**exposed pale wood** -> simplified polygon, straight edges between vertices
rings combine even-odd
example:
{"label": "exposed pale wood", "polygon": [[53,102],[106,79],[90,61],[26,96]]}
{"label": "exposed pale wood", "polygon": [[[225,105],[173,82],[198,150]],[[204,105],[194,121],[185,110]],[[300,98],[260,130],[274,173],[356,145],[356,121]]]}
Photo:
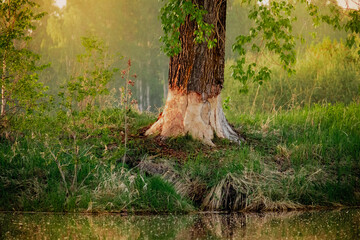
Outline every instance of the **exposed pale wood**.
{"label": "exposed pale wood", "polygon": [[186,134],[189,134],[196,139],[198,139],[211,146],[215,146],[212,141],[214,137],[214,133],[219,137],[229,139],[236,142],[239,142],[239,138],[237,134],[228,123],[223,113],[220,95],[204,100],[202,98],[199,94],[194,92],[187,94],[177,90],[169,90],[168,96],[164,111],[163,111],[158,120],[151,128],[147,130],[146,135],[160,135],[166,137],[182,136]]}

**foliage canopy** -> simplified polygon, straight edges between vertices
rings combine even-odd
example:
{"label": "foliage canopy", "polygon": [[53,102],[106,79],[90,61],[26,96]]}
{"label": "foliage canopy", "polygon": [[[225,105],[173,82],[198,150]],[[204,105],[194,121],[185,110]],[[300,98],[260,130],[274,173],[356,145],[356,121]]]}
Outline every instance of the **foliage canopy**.
{"label": "foliage canopy", "polygon": [[31,110],[38,106],[38,100],[44,96],[45,87],[38,80],[38,71],[42,70],[48,65],[40,65],[37,63],[41,56],[28,49],[28,44],[32,39],[32,32],[36,29],[35,22],[42,18],[46,14],[43,12],[37,13],[36,8],[40,7],[35,2],[28,0],[16,0],[14,1],[6,0],[1,2],[0,7],[0,16],[2,16],[2,21],[0,21],[0,49],[1,67],[0,71],[1,79],[1,117],[9,116],[20,109]]}

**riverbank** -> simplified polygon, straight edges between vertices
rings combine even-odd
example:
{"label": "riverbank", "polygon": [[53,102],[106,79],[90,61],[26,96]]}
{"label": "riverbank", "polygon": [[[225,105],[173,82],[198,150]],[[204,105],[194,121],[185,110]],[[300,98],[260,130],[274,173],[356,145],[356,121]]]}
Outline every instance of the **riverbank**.
{"label": "riverbank", "polygon": [[335,211],[360,210],[360,206],[350,206],[335,205],[331,206],[305,206],[302,208],[285,211],[248,211],[244,210],[234,211],[223,210],[215,211],[202,211],[200,210],[188,212],[171,212],[165,211],[161,212],[147,211],[136,211],[132,212],[122,211],[103,211],[99,212],[93,211],[72,211],[68,212],[60,211],[62,212],[46,211],[47,212],[41,211],[0,211],[0,214],[20,215],[27,214],[59,215],[70,215],[96,216],[108,215],[109,216],[142,216],[173,215],[213,215],[236,214],[260,214],[283,213],[301,213],[324,212],[322,211],[330,212]]}
{"label": "riverbank", "polygon": [[163,212],[224,211],[274,211],[337,206],[355,206],[360,204],[360,109],[358,101],[348,105],[326,105],[265,114],[239,115],[233,113],[227,117],[244,139],[240,146],[221,139],[215,139],[216,148],[206,146],[188,136],[174,139],[147,138],[143,134],[148,126],[157,119],[153,114],[140,114],[133,111],[126,112],[130,123],[127,129],[129,138],[125,149],[124,110],[110,110],[76,113],[70,117],[61,112],[40,116],[32,115],[20,116],[12,121],[12,130],[1,138],[0,147],[0,210],[5,211],[95,212],[149,212],[158,213]]}

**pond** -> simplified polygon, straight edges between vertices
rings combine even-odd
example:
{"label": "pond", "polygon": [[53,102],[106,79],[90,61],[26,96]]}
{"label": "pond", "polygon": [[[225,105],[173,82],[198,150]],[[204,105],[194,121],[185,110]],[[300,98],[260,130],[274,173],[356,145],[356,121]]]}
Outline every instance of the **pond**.
{"label": "pond", "polygon": [[124,216],[112,214],[91,215],[81,214],[64,214],[26,213],[20,214],[16,213],[0,213],[0,239],[154,239],[158,240],[165,239],[278,239],[360,239],[360,209],[344,209],[336,211],[323,211],[250,214],[235,213],[231,214],[209,214],[205,213],[188,215],[168,215]]}

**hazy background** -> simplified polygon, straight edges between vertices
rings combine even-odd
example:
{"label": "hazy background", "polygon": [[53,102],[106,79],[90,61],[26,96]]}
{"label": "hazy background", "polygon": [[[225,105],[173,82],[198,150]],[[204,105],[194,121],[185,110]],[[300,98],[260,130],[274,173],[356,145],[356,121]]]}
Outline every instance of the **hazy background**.
{"label": "hazy background", "polygon": [[[31,48],[41,55],[43,63],[51,62],[51,66],[40,74],[40,80],[49,86],[50,93],[56,95],[61,85],[77,71],[76,56],[84,51],[81,45],[81,37],[94,35],[105,41],[109,49],[109,53],[114,55],[118,59],[113,65],[121,69],[126,68],[127,59],[132,59],[132,66],[131,73],[138,75],[133,91],[134,97],[138,102],[140,111],[147,110],[155,111],[163,105],[167,92],[168,58],[161,51],[161,44],[158,40],[162,33],[160,21],[158,15],[163,1],[155,0],[106,0],[102,1],[94,0],[69,0],[65,1],[59,0],[37,0],[42,10],[48,13],[41,21],[37,29],[34,33],[34,39],[31,43]],[[306,50],[310,46],[320,42],[325,38],[339,42],[345,38],[345,34],[333,31],[330,27],[323,25],[315,29],[304,8],[300,7],[296,11],[298,22],[294,29],[295,34],[302,34],[306,41],[304,45],[299,45],[299,59],[304,58]],[[226,53],[227,67],[236,57],[231,51],[231,47],[237,35],[248,33],[251,23],[247,18],[247,8],[241,6],[239,0],[230,0],[228,4]],[[115,97],[119,96],[119,89],[125,81],[117,73],[116,80],[111,83],[109,87]],[[232,77],[227,73],[226,82]],[[319,0],[318,4],[325,4],[325,1]]]}

